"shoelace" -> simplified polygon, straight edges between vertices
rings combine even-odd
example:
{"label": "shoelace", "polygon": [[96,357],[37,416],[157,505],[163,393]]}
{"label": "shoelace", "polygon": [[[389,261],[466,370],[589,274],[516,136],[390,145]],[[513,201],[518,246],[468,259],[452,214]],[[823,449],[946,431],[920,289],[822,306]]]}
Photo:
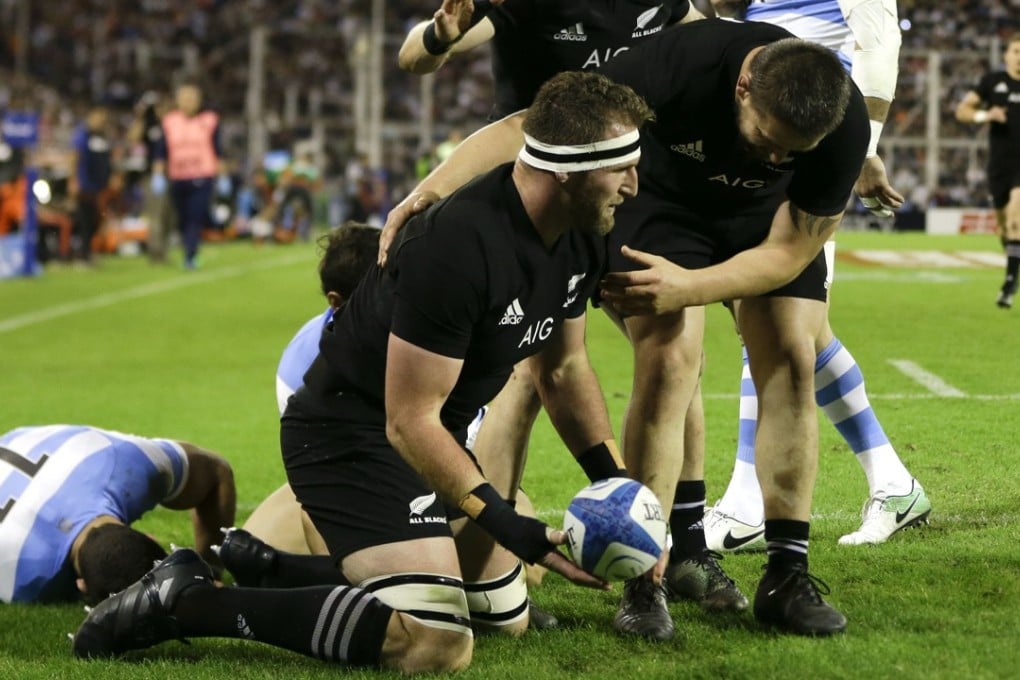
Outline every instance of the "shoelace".
{"label": "shoelace", "polygon": [[714,575],[723,579],[730,585],[735,586],[735,582],[722,570],[719,561],[723,559],[723,555],[715,551],[709,550],[705,550],[696,560]]}
{"label": "shoelace", "polygon": [[798,569],[790,572],[783,580],[768,592],[769,597],[773,595],[792,581],[796,580],[798,582],[793,586],[798,589],[802,595],[806,595],[812,602],[818,604],[822,603],[822,596],[830,594],[831,590],[827,583],[820,578],[802,569]]}
{"label": "shoelace", "polygon": [[640,577],[628,583],[625,586],[631,602],[639,609],[649,609],[656,605],[656,596],[662,588],[642,577]]}

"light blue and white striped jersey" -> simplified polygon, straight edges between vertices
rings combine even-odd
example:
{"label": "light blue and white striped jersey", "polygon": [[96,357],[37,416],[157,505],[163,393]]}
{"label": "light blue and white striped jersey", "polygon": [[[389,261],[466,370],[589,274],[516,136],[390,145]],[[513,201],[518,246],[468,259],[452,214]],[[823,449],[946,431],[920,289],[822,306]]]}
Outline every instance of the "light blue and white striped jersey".
{"label": "light blue and white striped jersey", "polygon": [[749,21],[767,22],[784,28],[800,38],[818,43],[834,51],[848,71],[851,69],[855,40],[837,0],[753,0],[746,9],[745,19]]}
{"label": "light blue and white striped jersey", "polygon": [[163,439],[149,439],[85,426],[53,425],[19,428],[0,436],[0,602],[66,600],[76,596],[75,575],[68,558],[72,544],[85,525],[97,517],[108,514],[129,525],[145,512],[179,494],[187,480],[188,462],[184,450],[175,442]]}
{"label": "light blue and white striped jersey", "polygon": [[280,414],[285,410],[289,398],[303,383],[303,376],[319,353],[319,343],[323,328],[332,320],[334,310],[330,307],[322,314],[311,319],[303,325],[284,350],[278,366],[276,378],[276,392]]}

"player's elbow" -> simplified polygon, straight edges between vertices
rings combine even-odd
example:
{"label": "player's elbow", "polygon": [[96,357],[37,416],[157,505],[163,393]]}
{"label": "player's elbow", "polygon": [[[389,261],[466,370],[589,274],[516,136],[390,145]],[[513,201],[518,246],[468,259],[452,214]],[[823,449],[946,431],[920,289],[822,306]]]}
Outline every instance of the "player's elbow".
{"label": "player's elbow", "polygon": [[419,49],[409,40],[402,45],[398,53],[398,65],[400,69],[416,75],[424,75],[436,71],[439,66],[429,60],[424,59]]}
{"label": "player's elbow", "polygon": [[409,445],[414,439],[414,426],[412,421],[402,413],[398,412],[393,412],[387,409],[386,425],[385,428],[387,438],[392,446],[398,451],[406,451]]}

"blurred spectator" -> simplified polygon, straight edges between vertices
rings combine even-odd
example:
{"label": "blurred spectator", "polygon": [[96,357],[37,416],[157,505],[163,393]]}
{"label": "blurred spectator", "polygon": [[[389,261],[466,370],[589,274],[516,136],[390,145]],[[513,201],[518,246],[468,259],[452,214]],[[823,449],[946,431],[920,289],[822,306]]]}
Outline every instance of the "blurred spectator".
{"label": "blurred spectator", "polygon": [[112,162],[108,112],[105,107],[97,106],[89,111],[83,124],[76,129],[72,145],[74,153],[74,173],[71,178],[69,187],[71,196],[75,203],[72,245],[75,259],[87,264],[92,263],[93,240],[101,228],[105,210],[111,194]]}
{"label": "blurred spectator", "polygon": [[160,146],[164,143],[161,117],[169,111],[170,104],[167,98],[154,91],[150,90],[143,95],[135,105],[133,111],[134,116],[128,135],[129,140],[143,154],[138,185],[143,193],[143,211],[148,229],[147,250],[150,261],[154,263],[164,263],[166,259],[170,226],[175,218],[172,208],[165,191],[158,192],[153,190],[152,171]]}

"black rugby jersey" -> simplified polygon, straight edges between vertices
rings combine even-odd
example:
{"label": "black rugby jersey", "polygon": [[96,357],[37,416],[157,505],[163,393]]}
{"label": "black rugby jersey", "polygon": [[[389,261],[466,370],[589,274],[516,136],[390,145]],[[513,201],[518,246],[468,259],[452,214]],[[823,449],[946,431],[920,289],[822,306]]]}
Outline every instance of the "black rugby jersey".
{"label": "black rugby jersey", "polygon": [[793,154],[778,166],[751,156],[738,133],[735,96],[736,82],[744,59],[752,49],[793,35],[784,29],[763,23],[711,19],[679,25],[642,43],[609,63],[601,72],[621,83],[629,85],[645,98],[656,113],[656,120],[644,127],[639,172],[641,192],[653,192],[707,217],[773,212],[786,197],[808,213],[826,216],[843,211],[863,163],[870,132],[867,110],[860,92],[852,85],[852,96],[843,122],[811,151]]}
{"label": "black rugby jersey", "polygon": [[[495,103],[490,119],[494,120],[529,106],[541,84],[561,71],[598,68],[639,41],[661,32],[666,25],[684,18],[690,9],[690,0],[507,0],[502,5],[489,9],[487,15],[495,29],[492,45],[492,67],[495,84]],[[477,11],[489,4],[476,2]]]}
{"label": "black rugby jersey", "polygon": [[1007,123],[989,122],[989,162],[990,174],[997,174],[1003,172],[1012,172],[1020,170],[1020,80],[1013,79],[1004,71],[987,73],[981,80],[975,90],[987,107],[998,106],[1007,108]]}
{"label": "black rugby jersey", "polygon": [[390,333],[431,352],[464,360],[460,376],[440,414],[444,425],[453,431],[467,426],[481,406],[489,402],[504,385],[516,363],[540,351],[566,319],[580,317],[605,268],[604,239],[568,229],[548,251],[526,213],[511,176],[513,164],[505,164],[476,179],[409,222],[399,233],[384,269],[374,266],[362,280],[345,309],[322,333],[320,355],[304,377],[310,392],[324,396],[340,391],[354,391],[382,405],[388,337]]}

